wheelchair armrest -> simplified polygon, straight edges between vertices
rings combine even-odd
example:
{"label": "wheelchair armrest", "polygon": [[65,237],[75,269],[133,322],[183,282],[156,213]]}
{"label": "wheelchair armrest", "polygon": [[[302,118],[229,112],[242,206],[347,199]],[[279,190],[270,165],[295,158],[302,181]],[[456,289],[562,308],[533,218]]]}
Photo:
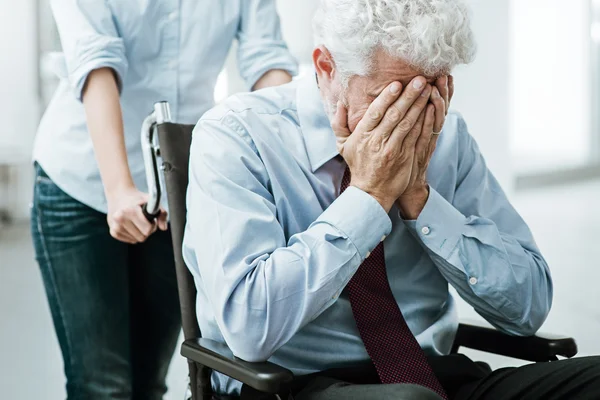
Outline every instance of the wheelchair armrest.
{"label": "wheelchair armrest", "polygon": [[268,362],[253,363],[244,361],[234,356],[227,345],[209,339],[201,338],[187,340],[182,344],[181,351],[181,355],[190,360],[198,363],[226,375],[247,385],[259,391],[267,393],[278,393],[285,389],[293,380],[293,373],[289,370],[272,363]]}
{"label": "wheelchair armrest", "polygon": [[460,347],[464,347],[523,360],[537,362],[554,361],[559,356],[570,358],[576,355],[578,351],[577,346],[574,339],[555,335],[539,334],[528,337],[513,336],[499,331],[493,328],[480,325],[471,322],[468,324],[460,323],[454,345],[453,353]]}

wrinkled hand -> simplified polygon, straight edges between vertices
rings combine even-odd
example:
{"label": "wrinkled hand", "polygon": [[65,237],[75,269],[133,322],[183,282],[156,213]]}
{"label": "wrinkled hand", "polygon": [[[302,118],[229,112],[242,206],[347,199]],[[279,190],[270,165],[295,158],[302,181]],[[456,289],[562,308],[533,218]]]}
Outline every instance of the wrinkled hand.
{"label": "wrinkled hand", "polygon": [[350,168],[351,174],[351,185],[355,186],[369,194],[377,200],[387,212],[398,198],[406,189],[410,182],[415,155],[415,147],[421,131],[414,129],[431,96],[432,88],[423,77],[416,77],[403,91],[400,82],[394,82],[387,87],[370,106],[354,131],[350,132],[347,121],[347,110],[340,101],[335,117],[332,122],[332,127],[337,139],[338,150]]}
{"label": "wrinkled hand", "polygon": [[443,127],[444,122],[449,109],[449,105],[454,93],[453,76],[445,76],[437,79],[431,94],[430,104],[425,112],[421,115],[417,124],[417,128],[422,130],[416,145],[414,161],[411,178],[406,190],[398,199],[396,204],[405,219],[416,219],[426,204],[429,194],[429,188],[427,182],[427,172],[430,161],[436,147],[437,141]]}
{"label": "wrinkled hand", "polygon": [[107,220],[110,230],[111,236],[120,241],[131,244],[139,243],[143,242],[158,229],[165,231],[167,230],[167,214],[165,210],[161,208],[160,215],[155,222],[149,222],[144,215],[141,206],[146,203],[148,199],[148,195],[134,188],[130,188],[113,194],[108,197],[108,209]]}

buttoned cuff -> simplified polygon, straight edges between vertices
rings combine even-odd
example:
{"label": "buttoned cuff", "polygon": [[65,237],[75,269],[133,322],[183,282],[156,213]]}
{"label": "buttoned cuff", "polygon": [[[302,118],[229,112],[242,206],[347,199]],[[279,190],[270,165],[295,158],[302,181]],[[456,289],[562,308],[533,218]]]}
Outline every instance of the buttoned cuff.
{"label": "buttoned cuff", "polygon": [[424,207],[417,220],[410,220],[404,221],[407,227],[432,251],[445,259],[447,259],[461,239],[464,226],[466,222],[466,217],[436,191],[430,187],[429,197]]}
{"label": "buttoned cuff", "polygon": [[356,248],[363,261],[377,245],[391,232],[392,224],[388,215],[380,204],[371,196],[365,192],[355,187],[349,186],[330,206],[319,218],[320,222],[325,222],[331,225],[340,231],[345,237],[351,241]]}

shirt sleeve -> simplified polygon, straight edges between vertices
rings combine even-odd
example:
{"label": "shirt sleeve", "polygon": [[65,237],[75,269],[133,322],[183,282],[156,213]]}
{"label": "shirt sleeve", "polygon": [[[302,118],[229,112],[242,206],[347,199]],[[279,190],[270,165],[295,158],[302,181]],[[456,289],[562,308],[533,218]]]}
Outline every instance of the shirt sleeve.
{"label": "shirt sleeve", "polygon": [[188,191],[188,230],[193,238],[186,238],[186,246],[192,247],[196,264],[218,325],[226,341],[236,356],[248,361],[265,361],[304,326],[332,305],[365,258],[391,230],[391,220],[383,208],[371,196],[352,186],[340,196],[303,232],[288,236],[279,221],[278,209],[270,189],[270,178],[245,129],[234,118],[226,117],[220,121],[202,120],[196,128],[191,151],[190,181]]}
{"label": "shirt sleeve", "polygon": [[497,181],[487,167],[475,141],[468,133],[462,118],[458,123],[460,144],[456,191],[451,203],[431,187],[429,198],[417,221],[406,221],[408,226],[424,245],[441,272],[457,291],[476,311],[497,328],[516,335],[532,335],[539,329],[550,311],[553,288],[549,269],[537,246],[527,225],[510,203]]}
{"label": "shirt sleeve", "polygon": [[96,69],[107,67],[112,69],[115,73],[120,91],[122,88],[123,82],[128,66],[125,46],[117,31],[110,8],[105,0],[51,0],[51,5],[58,29],[67,66],[68,78],[77,99],[81,101],[85,83],[90,72]]}
{"label": "shirt sleeve", "polygon": [[238,49],[238,68],[249,89],[268,71],[276,69],[287,70],[292,76],[297,75],[298,71],[297,61],[290,53],[282,36],[279,17],[276,8],[276,0],[243,0],[241,18],[237,36],[239,44]]}

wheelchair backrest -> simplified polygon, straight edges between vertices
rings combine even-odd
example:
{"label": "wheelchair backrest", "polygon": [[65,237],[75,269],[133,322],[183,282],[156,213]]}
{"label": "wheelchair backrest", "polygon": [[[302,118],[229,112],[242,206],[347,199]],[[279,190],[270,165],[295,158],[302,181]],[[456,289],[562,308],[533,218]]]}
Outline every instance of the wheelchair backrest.
{"label": "wheelchair backrest", "polygon": [[157,129],[166,187],[166,191],[169,205],[171,229],[174,251],[183,327],[184,336],[186,340],[200,337],[200,330],[198,326],[196,312],[196,290],[193,278],[184,262],[182,254],[182,247],[186,218],[186,194],[188,182],[188,171],[193,125],[185,125],[170,123],[157,124]]}

